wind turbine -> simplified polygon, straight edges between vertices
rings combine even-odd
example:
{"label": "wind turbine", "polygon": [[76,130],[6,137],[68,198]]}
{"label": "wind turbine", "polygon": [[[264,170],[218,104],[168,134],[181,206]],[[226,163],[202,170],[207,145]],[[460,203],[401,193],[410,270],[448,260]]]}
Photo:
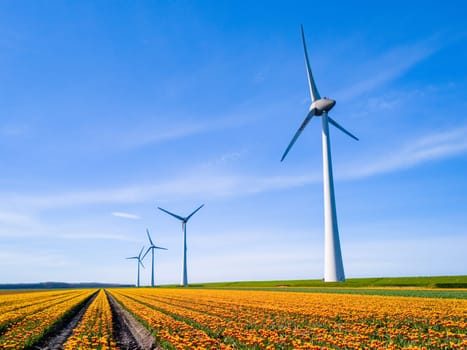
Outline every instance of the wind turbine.
{"label": "wind turbine", "polygon": [[136,259],[138,262],[138,268],[137,283],[137,287],[140,287],[140,264],[144,269],[144,266],[142,262],[141,255],[144,249],[144,245],[138,255],[139,256],[128,257],[125,259]]}
{"label": "wind turbine", "polygon": [[337,128],[349,136],[358,141],[358,138],[345,129],[327,114],[334,106],[336,101],[325,97],[321,98],[313,78],[312,72],[308,57],[303,26],[301,26],[301,32],[305,56],[309,87],[312,102],[309,108],[309,112],[292,139],[281,159],[282,162],[287,154],[309,122],[314,116],[322,116],[322,141],[323,163],[324,203],[325,239],[325,265],[324,278],[325,282],[345,281],[345,277],[339,238],[336,208],[334,192],[332,164],[330,142],[329,123]]}
{"label": "wind turbine", "polygon": [[155,245],[154,244],[149,233],[149,231],[150,230],[146,229],[147,234],[150,244],[150,245],[147,250],[143,256],[141,260],[144,260],[145,257],[150,250],[151,250],[152,254],[152,269],[151,282],[151,286],[154,287],[154,250],[157,249],[163,250],[167,250],[167,248],[159,247]]}
{"label": "wind turbine", "polygon": [[187,278],[187,262],[186,253],[187,249],[186,240],[186,225],[189,219],[205,205],[203,204],[194,211],[189,215],[186,217],[182,217],[173,213],[170,212],[162,208],[158,207],[158,209],[168,214],[181,221],[182,222],[183,242],[183,266],[181,280],[181,285],[185,287],[188,283]]}

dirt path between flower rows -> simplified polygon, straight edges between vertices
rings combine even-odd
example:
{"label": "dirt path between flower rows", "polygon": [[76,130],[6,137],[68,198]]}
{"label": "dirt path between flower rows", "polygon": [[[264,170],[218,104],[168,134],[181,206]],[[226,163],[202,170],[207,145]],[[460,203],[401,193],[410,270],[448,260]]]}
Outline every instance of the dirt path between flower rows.
{"label": "dirt path between flower rows", "polygon": [[114,335],[114,337],[118,347],[122,350],[141,350],[162,349],[158,347],[157,348],[155,340],[151,333],[126,310],[118,303],[112,295],[106,291],[106,294],[110,304],[112,312]]}
{"label": "dirt path between flower rows", "polygon": [[49,350],[54,350],[63,349],[63,345],[72,334],[74,328],[78,325],[87,309],[97,296],[98,292],[96,292],[80,307],[79,307],[71,313],[55,326],[52,329],[47,336],[46,336],[37,344],[32,349]]}
{"label": "dirt path between flower rows", "polygon": [[[113,336],[118,348],[122,350],[160,350],[161,348],[156,346],[155,340],[151,333],[115,300],[115,298],[106,291],[106,295],[108,299],[112,312],[113,330]],[[97,296],[98,292],[96,292],[85,302],[74,310],[60,322],[52,328],[44,338],[30,349],[39,350],[61,350],[68,339],[72,335],[73,331],[77,326],[88,308]]]}

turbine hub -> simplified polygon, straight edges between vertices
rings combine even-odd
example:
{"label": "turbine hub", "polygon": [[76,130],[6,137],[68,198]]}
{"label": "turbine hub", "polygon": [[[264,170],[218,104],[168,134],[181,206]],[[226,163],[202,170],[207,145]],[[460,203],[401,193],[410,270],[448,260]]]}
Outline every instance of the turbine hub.
{"label": "turbine hub", "polygon": [[327,112],[333,108],[337,101],[324,97],[313,102],[310,107],[310,110],[315,110],[314,115],[319,116],[323,114],[325,112]]}

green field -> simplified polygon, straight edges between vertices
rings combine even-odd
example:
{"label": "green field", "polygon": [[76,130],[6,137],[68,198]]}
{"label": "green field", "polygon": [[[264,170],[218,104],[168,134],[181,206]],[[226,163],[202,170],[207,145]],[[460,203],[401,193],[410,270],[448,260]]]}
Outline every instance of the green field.
{"label": "green field", "polygon": [[188,287],[190,288],[261,290],[291,292],[343,293],[348,294],[386,295],[399,296],[442,298],[454,298],[467,299],[467,276],[436,276],[434,277],[396,277],[374,278],[352,278],[345,281],[347,282],[331,283],[326,283],[321,280],[295,280],[273,281],[252,281],[230,282],[223,282],[196,284],[192,284]]}

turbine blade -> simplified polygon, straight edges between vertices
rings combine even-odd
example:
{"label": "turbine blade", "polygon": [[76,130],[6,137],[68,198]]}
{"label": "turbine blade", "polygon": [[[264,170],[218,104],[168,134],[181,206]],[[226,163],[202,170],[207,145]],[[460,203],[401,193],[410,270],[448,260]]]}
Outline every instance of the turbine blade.
{"label": "turbine blade", "polygon": [[162,208],[158,207],[158,209],[176,218],[181,221],[185,221],[185,218],[182,217],[172,213]]}
{"label": "turbine blade", "polygon": [[306,45],[305,41],[305,37],[303,27],[303,25],[301,25],[301,29],[302,39],[304,49],[306,64],[308,78],[310,93],[313,102],[320,99],[320,96],[313,78],[312,72],[309,61]]}
{"label": "turbine blade", "polygon": [[141,260],[137,261],[140,263],[138,264],[142,264],[141,265],[144,269],[145,267]]}
{"label": "turbine blade", "polygon": [[199,207],[188,216],[185,220],[186,223],[196,212],[197,212],[205,205],[203,204]]}
{"label": "turbine blade", "polygon": [[169,249],[161,247],[155,246],[154,247],[155,249],[166,250],[167,250]]}
{"label": "turbine blade", "polygon": [[293,138],[289,144],[283,155],[281,159],[281,163],[283,161],[294,144],[311,119],[313,117],[314,113],[314,109],[312,109],[308,114],[295,134]]}
{"label": "turbine blade", "polygon": [[141,259],[142,260],[144,260],[145,257],[149,252],[153,246],[152,246],[148,248],[145,253]]}
{"label": "turbine blade", "polygon": [[128,257],[125,259],[138,259],[138,257]]}
{"label": "turbine blade", "polygon": [[143,246],[138,256],[138,259],[142,258],[141,257],[141,255],[144,249],[144,246]]}
{"label": "turbine blade", "polygon": [[150,242],[152,247],[154,244],[152,241],[151,237],[150,236],[149,231],[150,230],[146,229],[147,234]]}
{"label": "turbine blade", "polygon": [[333,119],[329,116],[327,116],[329,122],[334,126],[339,129],[346,134],[352,138],[358,141],[359,141],[359,139],[344,128]]}

